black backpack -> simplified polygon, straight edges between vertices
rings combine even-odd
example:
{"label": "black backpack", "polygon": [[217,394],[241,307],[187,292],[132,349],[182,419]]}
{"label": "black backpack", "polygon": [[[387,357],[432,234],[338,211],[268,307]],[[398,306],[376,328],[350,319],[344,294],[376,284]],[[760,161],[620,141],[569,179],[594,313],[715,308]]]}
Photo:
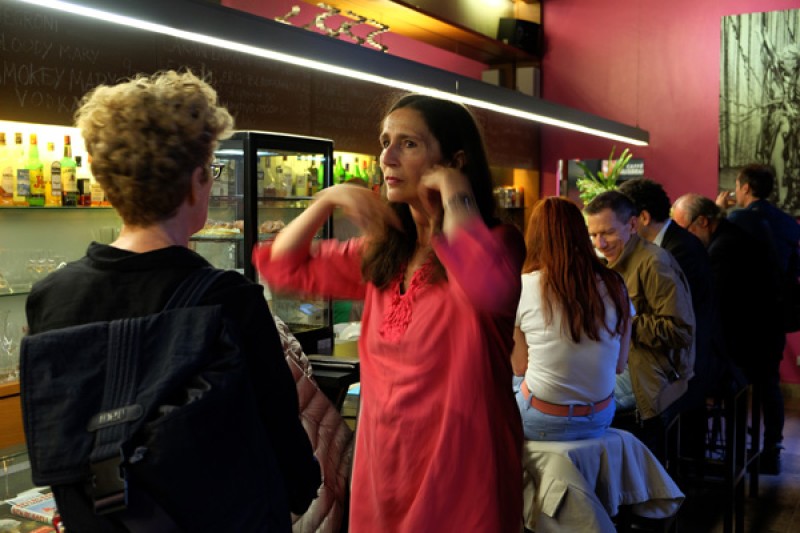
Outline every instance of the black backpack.
{"label": "black backpack", "polygon": [[21,348],[21,389],[24,424],[34,484],[55,486],[84,483],[97,513],[106,515],[134,531],[291,531],[290,516],[284,485],[271,444],[259,417],[244,358],[238,346],[236,328],[221,316],[221,306],[195,306],[204,292],[224,271],[204,267],[181,283],[163,311],[148,316],[91,323],[25,336]]}

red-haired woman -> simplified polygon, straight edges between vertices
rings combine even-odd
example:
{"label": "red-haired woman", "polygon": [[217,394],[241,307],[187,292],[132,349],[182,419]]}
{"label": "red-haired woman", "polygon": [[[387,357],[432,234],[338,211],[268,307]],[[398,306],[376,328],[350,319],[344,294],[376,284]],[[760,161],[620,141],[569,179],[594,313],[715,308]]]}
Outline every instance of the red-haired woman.
{"label": "red-haired woman", "polygon": [[514,388],[523,423],[526,439],[553,441],[575,440],[599,437],[611,423],[615,409],[613,394],[616,374],[622,372],[627,362],[632,308],[623,279],[600,262],[592,247],[583,215],[574,203],[563,198],[551,197],[539,201],[533,208],[526,235],[527,255],[523,266],[522,291],[517,313],[512,363],[515,375]]}

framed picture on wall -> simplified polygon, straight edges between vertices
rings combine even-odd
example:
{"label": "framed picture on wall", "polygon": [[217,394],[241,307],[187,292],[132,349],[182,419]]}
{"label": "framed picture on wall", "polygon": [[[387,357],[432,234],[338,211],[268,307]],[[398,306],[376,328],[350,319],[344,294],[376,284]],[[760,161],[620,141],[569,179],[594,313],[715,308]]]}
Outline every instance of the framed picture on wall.
{"label": "framed picture on wall", "polygon": [[776,182],[772,200],[781,208],[796,216],[800,215],[800,9],[723,17],[721,36],[720,119],[720,189],[733,189],[738,168],[750,163],[770,164],[775,170]]}

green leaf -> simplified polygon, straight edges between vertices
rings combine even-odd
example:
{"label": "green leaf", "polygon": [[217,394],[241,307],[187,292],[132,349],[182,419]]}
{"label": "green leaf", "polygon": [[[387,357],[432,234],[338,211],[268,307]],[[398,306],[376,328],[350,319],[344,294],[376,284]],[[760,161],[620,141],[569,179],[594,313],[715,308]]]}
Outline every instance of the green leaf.
{"label": "green leaf", "polygon": [[617,181],[622,171],[632,157],[628,148],[624,149],[616,163],[612,166],[616,147],[613,146],[608,161],[609,172],[605,175],[600,169],[594,175],[585,163],[578,161],[575,162],[582,170],[584,174],[576,180],[576,184],[579,190],[579,196],[585,204],[591,201],[595,197],[603,192],[617,189]]}

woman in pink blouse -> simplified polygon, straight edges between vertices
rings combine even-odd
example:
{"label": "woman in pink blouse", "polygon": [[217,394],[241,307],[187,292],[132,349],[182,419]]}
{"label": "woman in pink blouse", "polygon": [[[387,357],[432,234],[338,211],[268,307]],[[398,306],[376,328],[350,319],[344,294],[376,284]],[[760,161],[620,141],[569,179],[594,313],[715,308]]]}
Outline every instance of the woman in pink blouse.
{"label": "woman in pink blouse", "polygon": [[[365,300],[359,349],[361,365],[361,404],[352,482],[350,529],[353,533],[461,531],[495,533],[520,531],[522,513],[521,424],[514,398],[508,387],[512,374],[509,356],[512,347],[515,312],[520,292],[520,272],[525,250],[519,231],[496,220],[491,178],[482,138],[474,118],[464,106],[426,96],[408,94],[396,102],[382,121],[380,162],[384,177],[384,198],[367,189],[344,184],[320,191],[308,209],[284,229],[273,243],[255,250],[253,261],[270,286],[337,298]],[[312,240],[336,207],[363,229],[364,237],[346,242]]]}

